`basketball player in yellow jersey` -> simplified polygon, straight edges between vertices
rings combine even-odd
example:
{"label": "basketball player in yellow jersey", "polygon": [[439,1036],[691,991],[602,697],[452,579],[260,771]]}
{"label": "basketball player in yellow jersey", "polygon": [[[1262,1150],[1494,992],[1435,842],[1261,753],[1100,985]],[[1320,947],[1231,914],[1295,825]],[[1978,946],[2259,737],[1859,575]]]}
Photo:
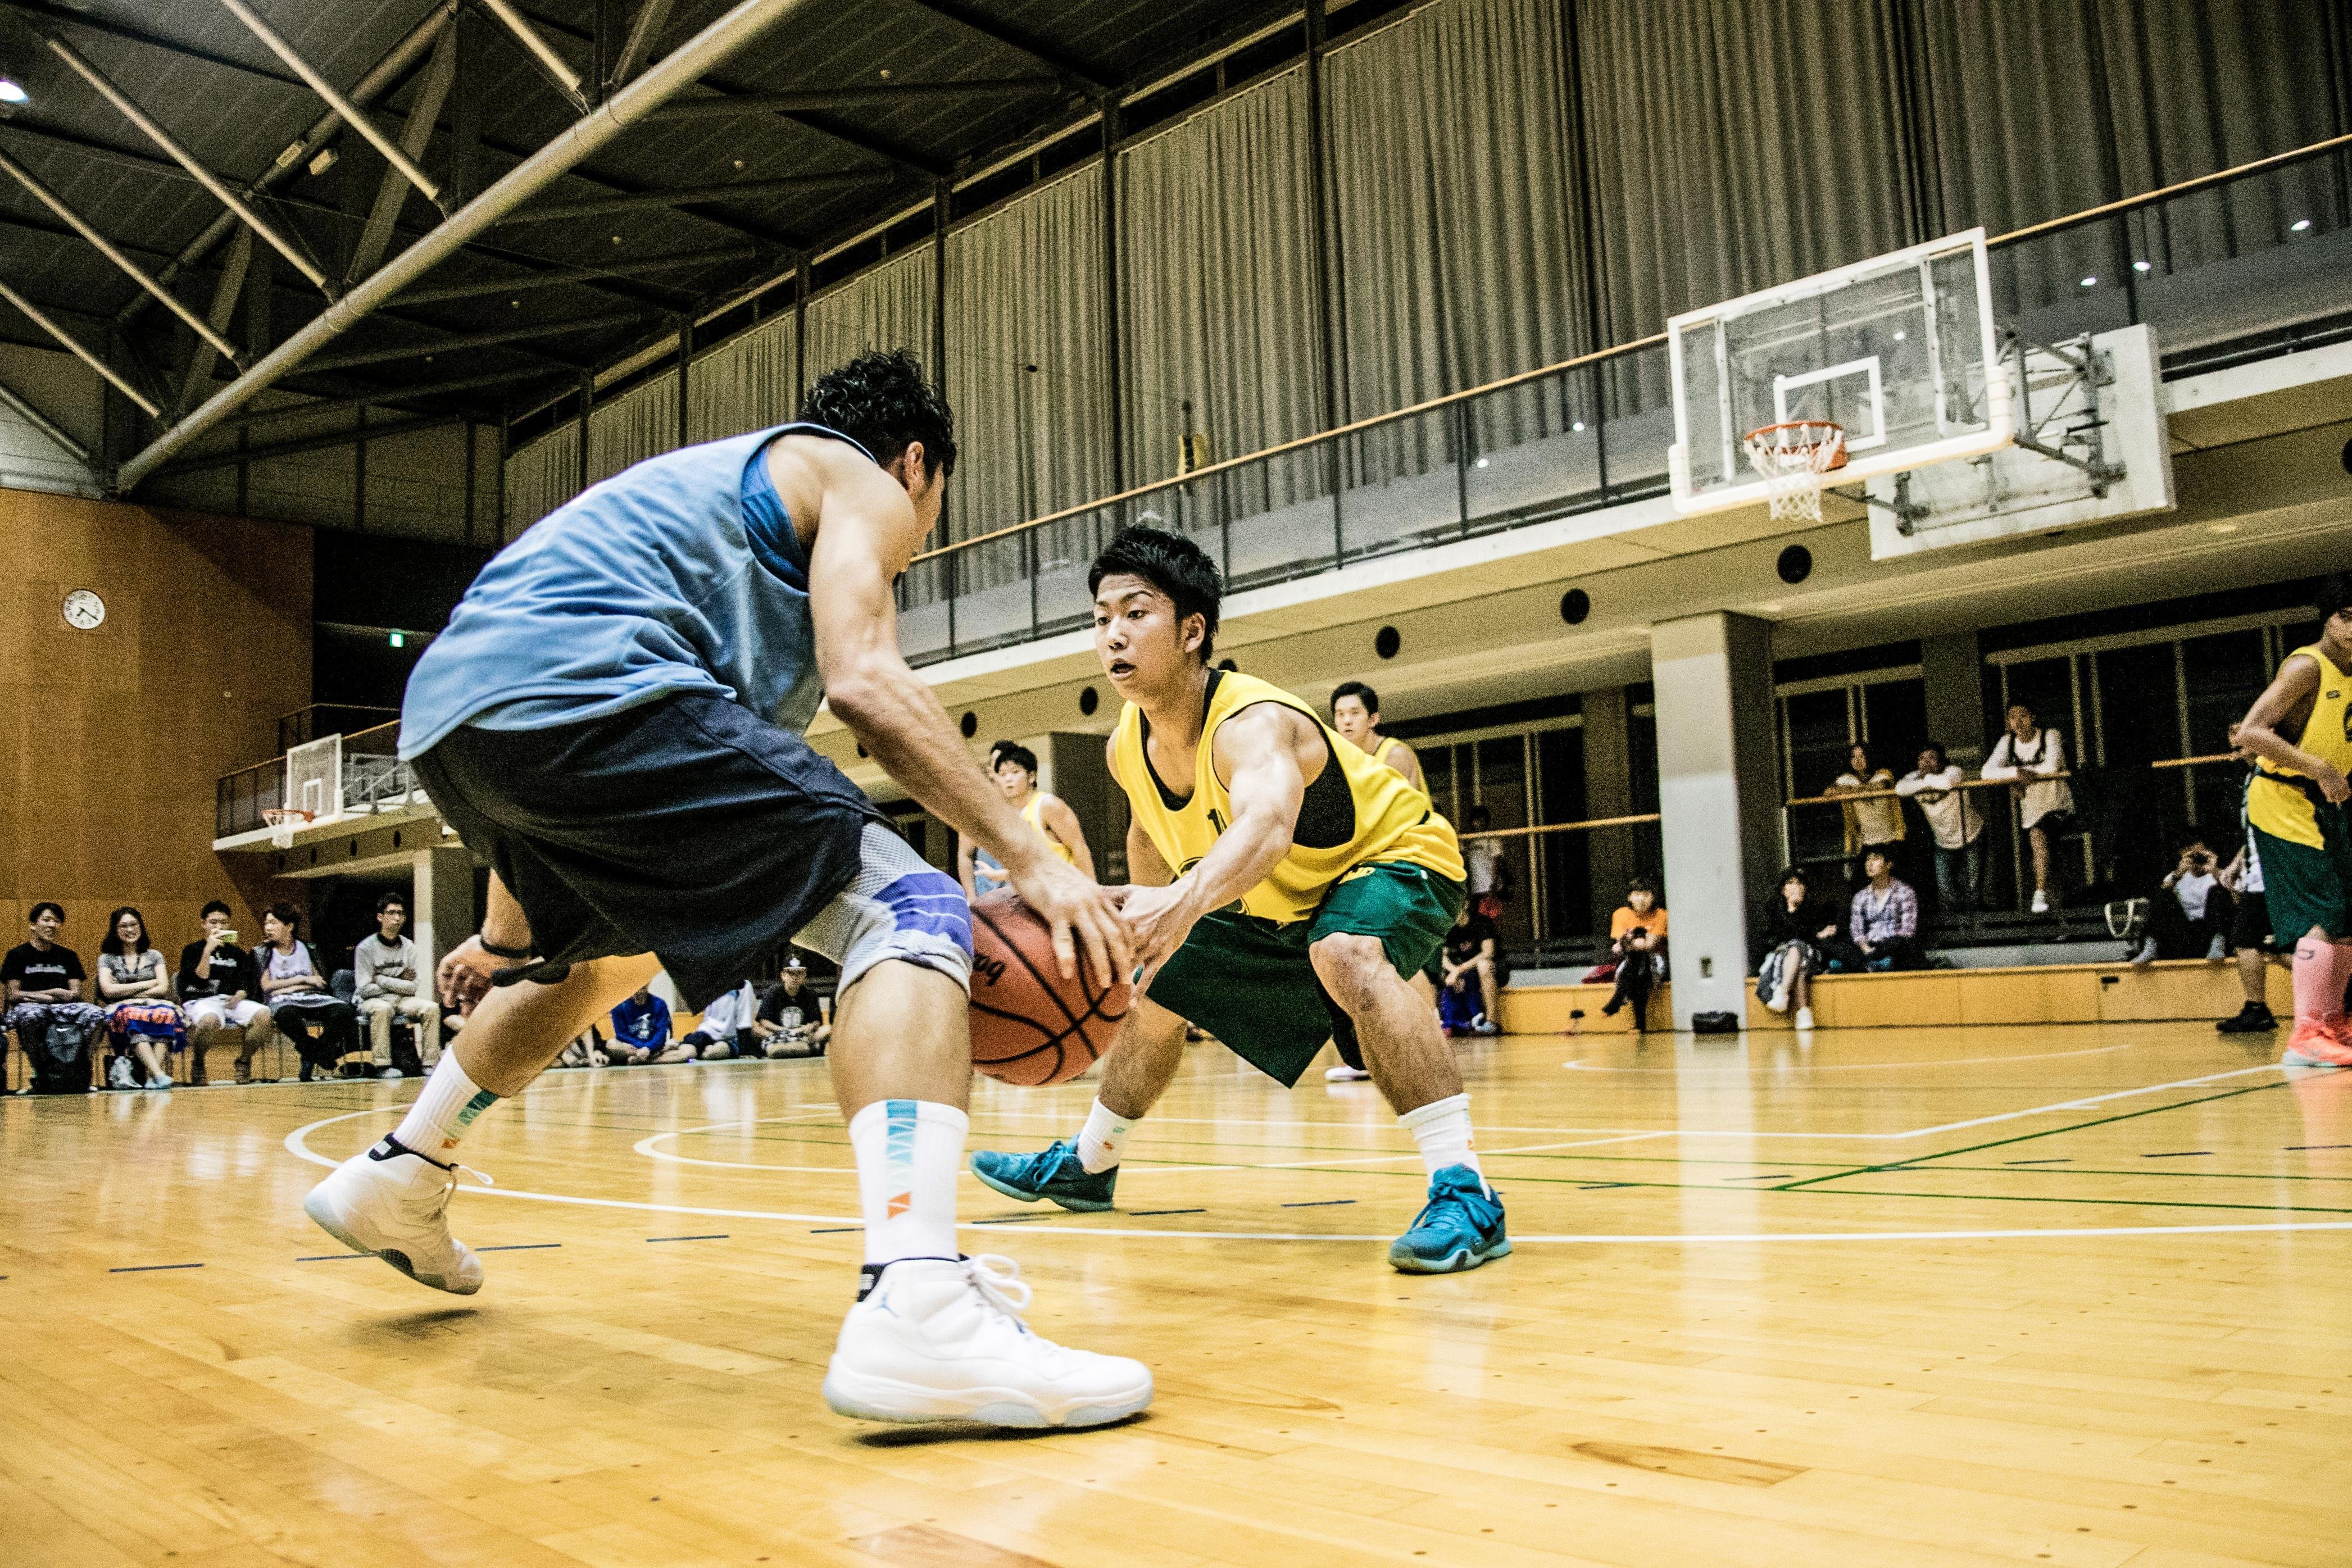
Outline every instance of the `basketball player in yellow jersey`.
{"label": "basketball player in yellow jersey", "polygon": [[1426,790],[1424,776],[1416,754],[1404,741],[1379,735],[1380,706],[1376,691],[1362,681],[1348,681],[1335,688],[1331,700],[1332,726],[1339,733],[1372,758],[1391,768],[1416,789]]}
{"label": "basketball player in yellow jersey", "polygon": [[[1090,852],[1076,814],[1059,798],[1036,788],[1038,767],[1034,753],[1016,742],[998,741],[991,751],[991,770],[994,782],[1031,830],[1043,838],[1051,852],[1091,879],[1097,875]],[[1001,865],[967,834],[958,835],[958,872],[967,897],[977,897],[1008,883]]]}
{"label": "basketball player in yellow jersey", "polygon": [[2352,765],[2352,577],[2339,575],[2322,580],[2321,611],[2326,616],[2319,640],[2292,653],[2239,727],[2239,745],[2256,757],[2256,769],[2247,781],[2246,813],[2262,862],[2273,929],[2281,939],[2294,941],[2293,970],[2295,1023],[2283,1059],[2289,1064],[2352,1068],[2352,1030],[2344,1012],[2347,983],[2352,983],[2352,816],[2347,816]]}
{"label": "basketball player in yellow jersey", "polygon": [[1287,1087],[1294,1084],[1328,1039],[1358,1040],[1378,1086],[1417,1142],[1429,1177],[1428,1202],[1389,1256],[1399,1270],[1435,1273],[1474,1268],[1510,1251],[1502,1208],[1474,1153],[1467,1095],[1431,1007],[1407,982],[1441,943],[1466,900],[1457,837],[1423,792],[1326,727],[1306,703],[1262,681],[1210,666],[1222,590],[1215,566],[1190,538],[1136,527],[1118,534],[1092,567],[1097,650],[1111,684],[1127,701],[1109,744],[1109,766],[1133,809],[1127,849],[1134,882],[1122,907],[1144,982],[1106,1062],[1100,1091],[1080,1135],[1034,1155],[974,1155],[971,1169],[991,1188],[1028,1202],[1045,1197],[1075,1210],[1109,1209],[1123,1137],[1164,1092],[1181,1063],[1188,1020]]}

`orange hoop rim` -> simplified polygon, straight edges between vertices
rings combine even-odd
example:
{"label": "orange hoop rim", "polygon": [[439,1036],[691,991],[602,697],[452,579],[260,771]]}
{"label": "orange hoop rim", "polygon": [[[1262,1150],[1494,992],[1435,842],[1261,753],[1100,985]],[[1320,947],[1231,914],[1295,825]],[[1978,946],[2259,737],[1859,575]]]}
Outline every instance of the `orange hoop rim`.
{"label": "orange hoop rim", "polygon": [[316,821],[316,813],[301,808],[264,808],[261,814],[266,822],[276,823],[296,820],[304,824]]}
{"label": "orange hoop rim", "polygon": [[[1834,446],[1829,461],[1815,471],[1820,473],[1844,467],[1849,458],[1843,445],[1844,426],[1832,420],[1796,420],[1764,425],[1745,433],[1741,444],[1753,454],[1759,444],[1766,450],[1810,455],[1826,446]],[[1820,432],[1810,439],[1777,442],[1771,438],[1783,432]]]}

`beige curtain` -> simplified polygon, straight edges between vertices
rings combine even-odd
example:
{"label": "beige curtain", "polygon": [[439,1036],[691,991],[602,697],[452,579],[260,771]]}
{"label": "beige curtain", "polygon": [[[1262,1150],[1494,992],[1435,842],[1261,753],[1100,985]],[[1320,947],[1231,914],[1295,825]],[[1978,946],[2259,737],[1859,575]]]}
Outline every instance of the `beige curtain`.
{"label": "beige curtain", "polygon": [[675,369],[627,390],[592,410],[589,437],[589,478],[593,485],[648,458],[677,447],[677,379]]}
{"label": "beige curtain", "polygon": [[527,445],[508,455],[505,476],[506,502],[505,539],[511,540],[545,515],[558,507],[578,492],[580,428],[576,421],[568,421]]}
{"label": "beige curtain", "polygon": [[695,442],[717,440],[790,422],[797,413],[800,396],[794,318],[789,308],[697,357],[690,371],[688,388],[688,437]]}
{"label": "beige curtain", "polygon": [[812,299],[807,309],[807,377],[812,381],[868,350],[906,349],[923,361],[930,371],[935,265],[931,245],[926,243],[844,282]]}

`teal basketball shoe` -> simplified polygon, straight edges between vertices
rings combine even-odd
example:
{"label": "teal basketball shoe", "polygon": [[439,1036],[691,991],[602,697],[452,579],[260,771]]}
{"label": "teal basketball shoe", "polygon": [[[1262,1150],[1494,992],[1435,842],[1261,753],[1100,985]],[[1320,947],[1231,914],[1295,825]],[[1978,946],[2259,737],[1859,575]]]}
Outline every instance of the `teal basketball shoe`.
{"label": "teal basketball shoe", "polygon": [[1391,1245],[1389,1261],[1399,1271],[1423,1273],[1453,1272],[1474,1269],[1510,1252],[1503,1207],[1498,1196],[1469,1166],[1456,1165],[1439,1169],[1431,1178],[1427,1202],[1407,1232]]}
{"label": "teal basketball shoe", "polygon": [[1071,1141],[1058,1140],[1045,1150],[1027,1155],[977,1151],[970,1158],[970,1168],[980,1181],[996,1192],[1024,1202],[1049,1199],[1067,1210],[1082,1212],[1111,1211],[1118,1166],[1098,1173],[1087,1173]]}

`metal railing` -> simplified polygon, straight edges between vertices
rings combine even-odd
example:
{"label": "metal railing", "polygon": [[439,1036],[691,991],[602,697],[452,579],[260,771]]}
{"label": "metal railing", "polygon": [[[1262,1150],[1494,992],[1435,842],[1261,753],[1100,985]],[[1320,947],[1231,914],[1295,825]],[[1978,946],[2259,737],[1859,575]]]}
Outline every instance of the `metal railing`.
{"label": "metal railing", "polygon": [[399,708],[361,705],[313,704],[281,716],[277,723],[279,753],[331,735],[349,735],[399,720]]}
{"label": "metal railing", "polygon": [[[1085,568],[1118,527],[1144,521],[1193,536],[1221,564],[1231,591],[1296,580],[1370,559],[1664,495],[1674,424],[1665,337],[1660,333],[1163,478],[924,552],[898,585],[901,649],[920,665],[1077,629],[1089,622]],[[2006,329],[2042,342],[2147,322],[2156,325],[2169,375],[2352,336],[2352,233],[2347,213],[2348,134],[2002,235],[1991,240],[1995,311]]]}

